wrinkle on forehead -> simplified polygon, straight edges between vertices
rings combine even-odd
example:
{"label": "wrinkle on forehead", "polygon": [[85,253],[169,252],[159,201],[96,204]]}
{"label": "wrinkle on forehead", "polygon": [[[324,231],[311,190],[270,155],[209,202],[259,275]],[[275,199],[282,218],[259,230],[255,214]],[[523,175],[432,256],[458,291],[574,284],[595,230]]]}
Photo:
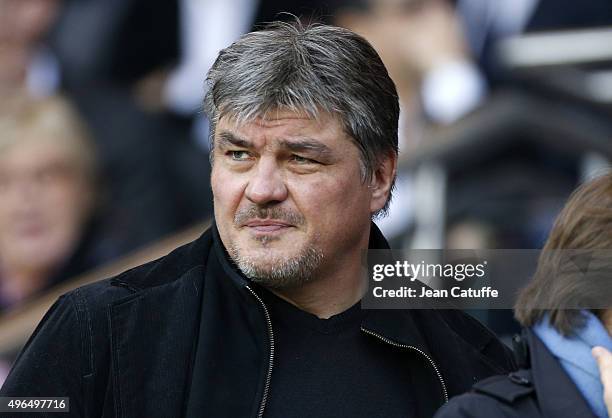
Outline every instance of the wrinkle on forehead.
{"label": "wrinkle on forehead", "polygon": [[272,110],[268,110],[262,113],[253,114],[248,117],[244,117],[230,112],[225,113],[221,111],[218,121],[224,120],[227,123],[236,126],[242,126],[251,123],[264,127],[273,126],[285,120],[296,120],[313,121],[322,124],[330,120],[335,120],[340,124],[342,124],[340,117],[335,114],[321,108],[315,112],[305,109],[296,110],[280,107]]}

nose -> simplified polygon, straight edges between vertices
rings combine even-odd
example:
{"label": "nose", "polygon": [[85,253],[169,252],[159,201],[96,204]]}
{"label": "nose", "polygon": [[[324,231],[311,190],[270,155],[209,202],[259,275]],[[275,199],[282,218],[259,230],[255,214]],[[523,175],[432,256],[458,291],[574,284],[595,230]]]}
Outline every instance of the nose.
{"label": "nose", "polygon": [[259,205],[263,205],[271,203],[284,201],[287,197],[288,191],[282,175],[277,163],[272,159],[266,159],[262,158],[257,165],[252,171],[248,184],[245,191],[245,196],[252,202]]}

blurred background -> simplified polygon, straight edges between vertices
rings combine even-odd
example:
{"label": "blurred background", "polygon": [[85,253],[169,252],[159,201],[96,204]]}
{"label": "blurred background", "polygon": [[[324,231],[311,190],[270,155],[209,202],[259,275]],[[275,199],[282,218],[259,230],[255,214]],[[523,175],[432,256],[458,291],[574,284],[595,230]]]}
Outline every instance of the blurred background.
{"label": "blurred background", "polygon": [[[322,22],[346,27],[366,37],[379,52],[400,92],[400,161],[397,188],[389,217],[377,221],[394,248],[540,248],[563,201],[580,182],[609,169],[612,158],[612,3],[608,0],[310,0],[0,0],[0,289],[0,385],[11,362],[50,304],[63,292],[165,254],[174,247],[199,236],[212,212],[208,155],[208,124],[201,111],[205,75],[220,49],[264,22],[301,18],[303,22]],[[518,330],[508,311],[472,312],[502,337]]]}

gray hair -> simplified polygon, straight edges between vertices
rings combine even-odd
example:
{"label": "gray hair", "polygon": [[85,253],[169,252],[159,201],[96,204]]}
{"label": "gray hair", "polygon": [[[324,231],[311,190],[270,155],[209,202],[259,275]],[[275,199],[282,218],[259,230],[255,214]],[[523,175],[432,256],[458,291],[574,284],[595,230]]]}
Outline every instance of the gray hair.
{"label": "gray hair", "polygon": [[[282,109],[305,112],[314,119],[321,112],[337,115],[341,121],[346,132],[353,140],[361,154],[362,178],[364,182],[370,179],[384,157],[398,154],[398,132],[399,104],[397,90],[378,54],[364,38],[344,28],[318,24],[305,27],[297,20],[295,24],[275,22],[258,31],[248,33],[220,52],[207,77],[208,88],[204,101],[204,110],[210,121],[213,139],[216,125],[220,118],[226,116],[234,118],[240,124]],[[386,213],[392,194],[379,214]]]}

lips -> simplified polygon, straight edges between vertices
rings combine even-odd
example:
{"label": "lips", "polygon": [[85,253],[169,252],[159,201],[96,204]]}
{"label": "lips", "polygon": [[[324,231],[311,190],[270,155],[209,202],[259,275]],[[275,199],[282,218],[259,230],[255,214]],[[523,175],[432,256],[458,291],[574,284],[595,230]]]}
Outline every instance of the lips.
{"label": "lips", "polygon": [[261,232],[273,232],[282,230],[294,226],[286,222],[278,220],[262,219],[253,219],[255,220],[250,220],[243,225],[247,227],[254,231]]}

